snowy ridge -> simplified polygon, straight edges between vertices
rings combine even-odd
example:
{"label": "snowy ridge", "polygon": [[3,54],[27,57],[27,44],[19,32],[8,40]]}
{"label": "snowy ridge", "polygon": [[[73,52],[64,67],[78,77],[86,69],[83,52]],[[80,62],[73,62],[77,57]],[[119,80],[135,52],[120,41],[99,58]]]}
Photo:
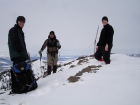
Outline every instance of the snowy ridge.
{"label": "snowy ridge", "polygon": [[[139,96],[140,98],[140,75],[140,59],[138,58],[130,57],[126,55],[118,54],[114,54],[112,55],[111,56],[111,64],[107,65],[103,63],[97,61],[91,57],[87,57],[88,61],[86,62],[81,62],[81,64],[76,64],[80,61],[79,60],[75,60],[69,64],[58,68],[58,72],[55,74],[50,75],[39,79],[38,82],[39,87],[37,89],[26,94],[17,94],[13,96],[12,95],[8,95],[9,91],[6,91],[6,93],[0,95],[0,103],[4,103],[6,105],[47,105],[45,104],[52,105],[57,105],[55,104],[62,105],[110,105],[139,105],[140,103]],[[83,69],[92,65],[99,65],[103,66],[99,68],[96,73],[92,72],[88,73],[88,72],[82,74],[77,82],[71,83],[69,83],[67,79]],[[34,72],[39,71],[40,66],[39,61],[37,61],[33,63]],[[70,68],[71,65],[76,65],[72,68]],[[43,60],[41,64],[42,66],[43,64]]]}
{"label": "snowy ridge", "polygon": [[135,54],[131,54],[128,56],[135,57],[139,57],[140,59],[140,54],[137,54],[133,53]]}
{"label": "snowy ridge", "polygon": [[[12,63],[8,54],[0,54],[0,72],[7,70],[9,70],[11,65],[12,65]],[[62,61],[72,60],[78,57],[79,56],[72,56],[68,55],[70,56],[66,55],[68,56],[60,56],[59,59],[60,63]],[[41,58],[36,54],[32,55],[31,56],[31,60],[39,59]],[[44,56],[40,59],[44,60],[46,60],[46,56]]]}
{"label": "snowy ridge", "polygon": [[[4,54],[0,53],[0,72],[7,70],[9,70],[9,69],[12,64],[12,62],[10,60],[9,54],[7,53]],[[60,63],[61,61],[65,61],[69,60],[69,61],[74,59],[78,57],[78,56],[73,55],[69,56],[71,55],[68,55],[64,56],[60,56],[59,59]],[[31,60],[37,59],[41,59],[40,58],[38,54],[33,54],[35,55],[31,55]],[[130,54],[127,56],[136,57],[140,58],[140,54]],[[44,60],[46,60],[46,55],[45,55],[41,58]]]}

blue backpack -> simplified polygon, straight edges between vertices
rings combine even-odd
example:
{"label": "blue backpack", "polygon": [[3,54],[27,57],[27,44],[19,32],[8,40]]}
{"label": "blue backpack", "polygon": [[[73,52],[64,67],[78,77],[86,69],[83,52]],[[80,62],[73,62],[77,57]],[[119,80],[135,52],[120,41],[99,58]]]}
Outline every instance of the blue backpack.
{"label": "blue backpack", "polygon": [[27,62],[24,62],[14,65],[12,69],[11,70],[12,87],[12,92],[10,93],[16,93],[21,94],[19,93],[24,93],[28,92],[37,88],[37,83],[35,78],[31,69],[31,67]]}

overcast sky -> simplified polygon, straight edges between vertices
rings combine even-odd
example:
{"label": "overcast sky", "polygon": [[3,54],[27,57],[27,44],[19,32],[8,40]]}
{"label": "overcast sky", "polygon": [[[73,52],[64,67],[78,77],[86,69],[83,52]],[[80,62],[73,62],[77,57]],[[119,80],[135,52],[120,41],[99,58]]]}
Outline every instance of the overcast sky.
{"label": "overcast sky", "polygon": [[[94,45],[93,45],[98,25],[99,25],[99,29],[98,38],[99,38],[102,27],[103,28],[101,20],[103,16],[107,16],[109,20],[109,24],[113,26],[114,30],[114,38],[112,52],[115,53],[123,53],[127,54],[136,53],[140,53],[140,11],[139,13],[140,7],[140,0],[0,0],[0,52],[4,53],[8,53],[8,44],[7,46],[8,38],[8,33],[10,28],[13,27],[16,22],[16,18],[19,16],[23,16],[27,19],[23,30],[25,34],[25,40],[28,52],[33,54],[38,53],[42,45],[48,36],[50,31],[55,31],[57,39],[61,42],[62,48],[60,51],[60,55],[71,54],[76,54],[74,55],[83,54],[93,54],[94,50]],[[46,49],[45,49],[43,53],[46,53]]]}

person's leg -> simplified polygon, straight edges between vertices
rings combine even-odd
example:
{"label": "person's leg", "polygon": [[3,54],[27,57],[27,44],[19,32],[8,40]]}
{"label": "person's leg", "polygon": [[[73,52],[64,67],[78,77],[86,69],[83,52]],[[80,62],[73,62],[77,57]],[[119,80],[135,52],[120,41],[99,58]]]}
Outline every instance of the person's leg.
{"label": "person's leg", "polygon": [[53,65],[52,58],[51,54],[47,54],[47,64],[48,66],[47,70],[48,68],[47,72],[48,70],[48,75],[52,74],[51,73],[52,65]]}
{"label": "person's leg", "polygon": [[[11,93],[16,93],[17,92],[16,87],[16,77],[13,69],[12,67],[10,71],[11,73],[11,83],[12,81],[11,88],[12,89]],[[13,58],[13,66],[16,64],[23,62],[25,62],[24,58],[20,57],[15,57],[17,58]]]}
{"label": "person's leg", "polygon": [[102,48],[103,58],[106,64],[110,64],[110,55],[112,47],[113,46],[109,46],[108,51],[105,51],[105,47],[103,50]]}
{"label": "person's leg", "polygon": [[14,72],[11,68],[10,73],[11,71],[11,93],[15,93],[16,91],[15,89],[16,85],[15,87],[15,82],[16,78],[14,74]]}
{"label": "person's leg", "polygon": [[54,62],[52,63],[54,63],[53,68],[53,73],[56,73],[57,69],[58,56],[58,54],[55,54],[54,58]]}
{"label": "person's leg", "polygon": [[57,65],[54,65],[53,68],[53,73],[56,73],[57,71]]}
{"label": "person's leg", "polygon": [[96,55],[94,55],[96,60],[100,60],[102,56],[102,46],[99,46],[95,54]]}
{"label": "person's leg", "polygon": [[48,69],[47,72],[49,76],[51,73],[51,66],[49,64],[47,68]]}

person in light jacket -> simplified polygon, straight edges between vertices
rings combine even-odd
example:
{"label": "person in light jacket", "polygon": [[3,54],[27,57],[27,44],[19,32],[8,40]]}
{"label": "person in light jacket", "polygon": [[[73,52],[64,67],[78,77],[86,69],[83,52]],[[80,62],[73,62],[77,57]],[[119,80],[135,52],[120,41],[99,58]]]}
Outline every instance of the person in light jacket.
{"label": "person in light jacket", "polygon": [[57,72],[57,68],[58,56],[58,51],[61,47],[60,43],[58,39],[56,39],[56,36],[54,31],[51,31],[48,37],[49,38],[45,40],[44,45],[43,43],[41,50],[40,48],[39,54],[42,55],[42,51],[47,47],[47,62],[48,68],[47,66],[48,70],[47,73],[48,71],[48,75],[50,75],[52,70],[54,74],[55,73]]}

